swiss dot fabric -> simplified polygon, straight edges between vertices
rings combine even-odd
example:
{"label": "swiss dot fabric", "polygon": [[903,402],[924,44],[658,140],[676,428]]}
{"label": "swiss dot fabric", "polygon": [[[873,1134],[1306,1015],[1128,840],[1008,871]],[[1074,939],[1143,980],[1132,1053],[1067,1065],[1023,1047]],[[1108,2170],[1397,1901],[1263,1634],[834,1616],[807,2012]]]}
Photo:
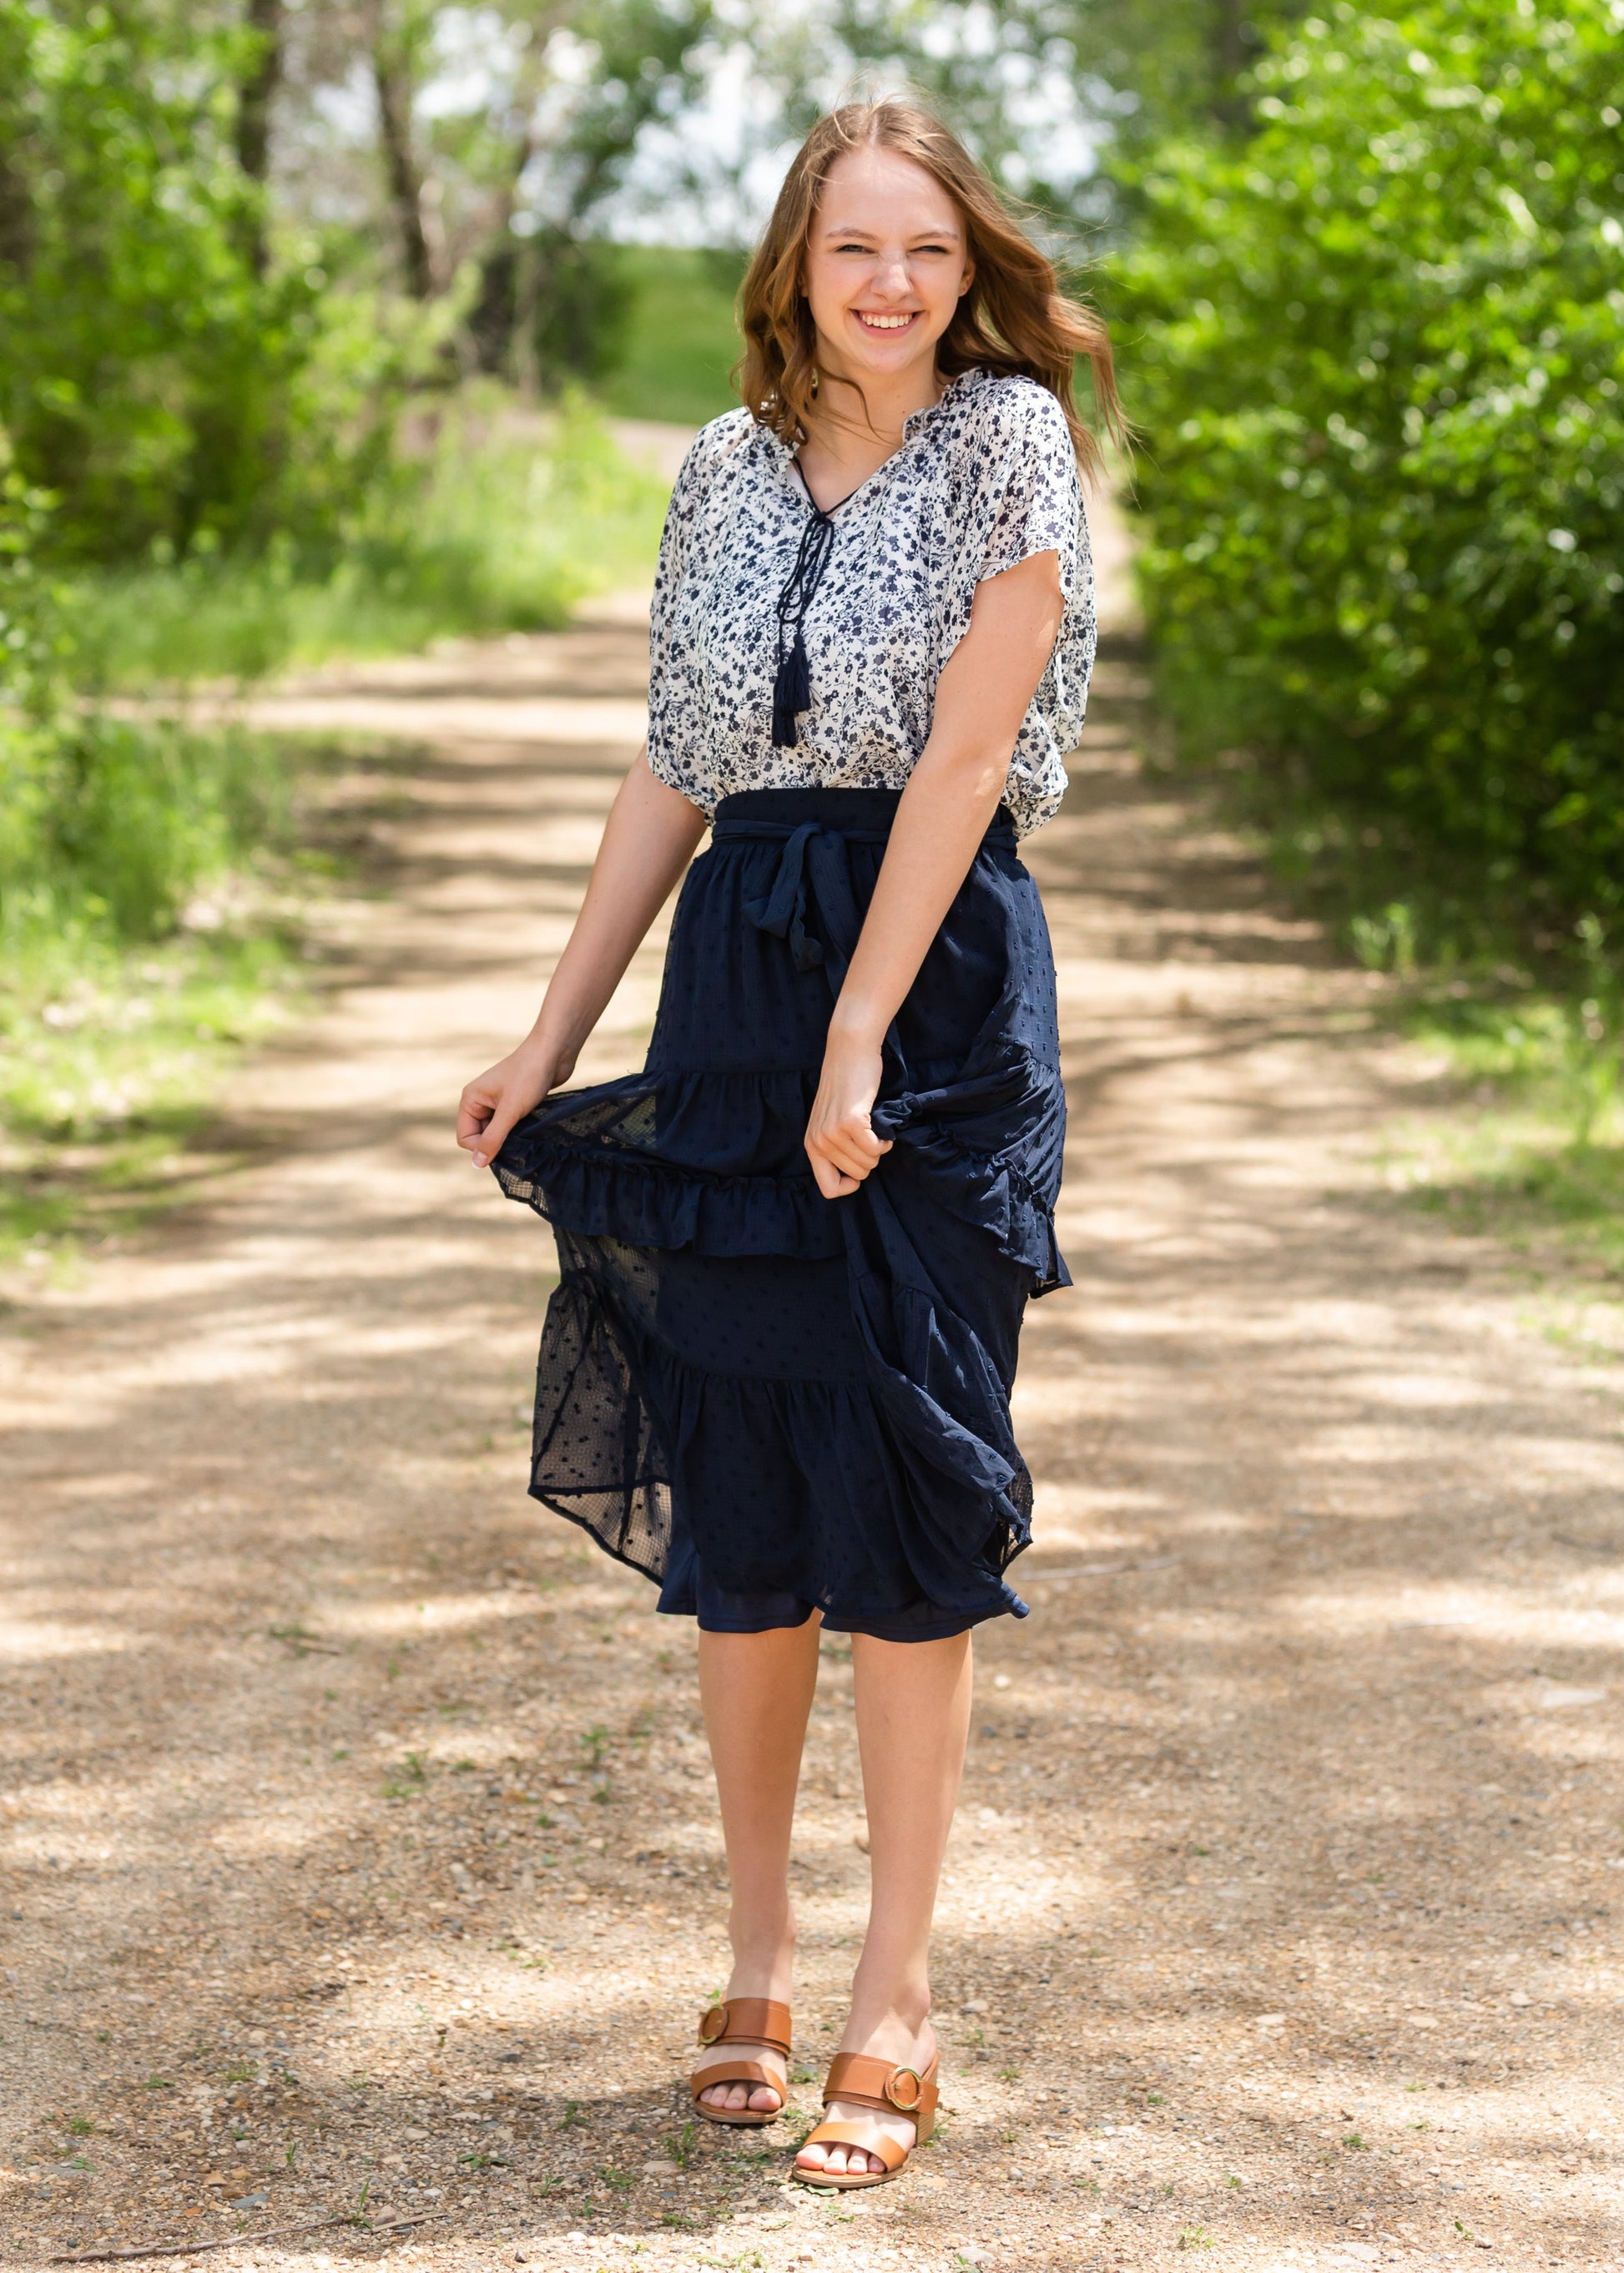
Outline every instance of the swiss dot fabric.
{"label": "swiss dot fabric", "polygon": [[531,1492],[660,1585],[659,1608],[735,1632],[798,1624],[816,1606],[830,1625],[899,1640],[930,1639],[1024,1607],[1003,1575],[1030,1535],[1031,1482],[1012,1434],[1009,1402],[1026,1301],[1068,1282],[1052,1229],[1064,1130],[1053,965],[1042,909],[1005,815],[989,829],[890,1034],[874,1124],[893,1146],[855,1194],[832,1202],[820,1196],[802,1145],[833,1003],[877,878],[898,791],[800,788],[729,796],[678,900],[653,1039],[641,1073],[548,1099],[512,1132],[493,1166],[501,1187],[554,1225],[560,1266],[538,1362]]}
{"label": "swiss dot fabric", "polygon": [[793,750],[771,743],[772,684],[778,660],[778,599],[813,509],[788,445],[742,409],[715,420],[700,432],[679,476],[666,520],[652,604],[649,761],[655,775],[712,814],[723,796],[767,787],[904,787],[931,731],[938,675],[967,629],[977,583],[1044,551],[1057,553],[1066,611],[1050,660],[1020,728],[1009,770],[1004,804],[1022,835],[1053,816],[1067,787],[1064,759],[1080,737],[1096,639],[1092,563],[1076,458],[1058,401],[1034,380],[975,370],[951,381],[938,402],[908,418],[902,447],[835,512],[833,549],[803,626],[812,696]]}

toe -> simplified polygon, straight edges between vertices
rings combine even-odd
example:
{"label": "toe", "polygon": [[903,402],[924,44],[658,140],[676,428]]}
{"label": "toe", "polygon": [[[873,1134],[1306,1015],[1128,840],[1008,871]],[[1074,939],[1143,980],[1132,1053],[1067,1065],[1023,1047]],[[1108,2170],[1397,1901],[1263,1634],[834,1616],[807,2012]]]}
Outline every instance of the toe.
{"label": "toe", "polygon": [[821,2143],[814,2142],[803,2146],[796,2156],[796,2162],[799,2166],[812,2170],[820,2170],[827,2166],[829,2149]]}
{"label": "toe", "polygon": [[748,2108],[755,2112],[776,2112],[782,2105],[782,2099],[776,2089],[770,2087],[757,2087],[749,2093]]}

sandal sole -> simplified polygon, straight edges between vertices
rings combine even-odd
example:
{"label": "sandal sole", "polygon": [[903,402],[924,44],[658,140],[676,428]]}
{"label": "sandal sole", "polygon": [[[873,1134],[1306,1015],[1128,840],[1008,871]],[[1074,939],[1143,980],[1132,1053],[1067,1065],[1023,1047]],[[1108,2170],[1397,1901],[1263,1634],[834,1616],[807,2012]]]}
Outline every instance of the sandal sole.
{"label": "sandal sole", "polygon": [[894,2171],[853,2176],[843,2174],[824,2177],[813,2171],[794,2166],[793,2175],[797,2182],[819,2190],[854,2190],[871,2187],[891,2182],[902,2175],[908,2164],[906,2161]]}
{"label": "sandal sole", "polygon": [[785,2105],[770,2112],[748,2111],[715,2111],[696,2100],[693,2104],[693,2112],[699,2118],[726,2127],[763,2127],[779,2120],[786,2112]]}

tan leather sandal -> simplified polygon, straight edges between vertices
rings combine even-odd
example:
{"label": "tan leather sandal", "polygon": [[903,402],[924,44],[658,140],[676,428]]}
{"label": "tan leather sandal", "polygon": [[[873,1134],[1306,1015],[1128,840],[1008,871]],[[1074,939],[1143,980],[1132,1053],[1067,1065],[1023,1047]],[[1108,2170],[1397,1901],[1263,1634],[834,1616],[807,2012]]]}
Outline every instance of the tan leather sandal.
{"label": "tan leather sandal", "polygon": [[[867,2054],[842,2052],[833,2058],[823,2093],[824,2106],[838,2102],[869,2107],[880,2113],[910,2116],[916,2120],[915,2146],[925,2143],[934,2133],[938,2100],[936,2078],[940,2055],[934,2056],[923,2072],[906,2067],[897,2067]],[[830,2189],[855,2189],[885,2183],[900,2173],[913,2151],[876,2126],[862,2121],[842,2119],[820,2122],[801,2144],[856,2147],[886,2165],[881,2172],[831,2173],[795,2164],[793,2176],[802,2184]]]}
{"label": "tan leather sandal", "polygon": [[[715,2047],[739,2044],[778,2052],[786,2064],[783,2077],[774,2074],[759,2060],[740,2056],[695,2072],[689,2080],[695,2114],[712,2122],[736,2127],[763,2127],[778,2120],[788,2102],[787,2075],[791,2041],[791,2014],[788,2006],[765,1999],[735,1999],[709,2007],[700,2016],[697,2038],[702,2045]],[[777,2091],[780,2103],[777,2110],[718,2109],[706,2104],[700,2095],[716,2085],[735,2083]]]}

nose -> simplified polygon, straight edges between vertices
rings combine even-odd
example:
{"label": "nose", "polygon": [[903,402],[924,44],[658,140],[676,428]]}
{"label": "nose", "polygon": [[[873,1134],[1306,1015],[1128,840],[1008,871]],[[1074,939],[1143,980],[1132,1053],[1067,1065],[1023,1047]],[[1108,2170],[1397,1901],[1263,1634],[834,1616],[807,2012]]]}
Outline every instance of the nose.
{"label": "nose", "polygon": [[899,248],[882,255],[872,281],[871,289],[890,298],[899,299],[912,296],[911,275],[906,252]]}

